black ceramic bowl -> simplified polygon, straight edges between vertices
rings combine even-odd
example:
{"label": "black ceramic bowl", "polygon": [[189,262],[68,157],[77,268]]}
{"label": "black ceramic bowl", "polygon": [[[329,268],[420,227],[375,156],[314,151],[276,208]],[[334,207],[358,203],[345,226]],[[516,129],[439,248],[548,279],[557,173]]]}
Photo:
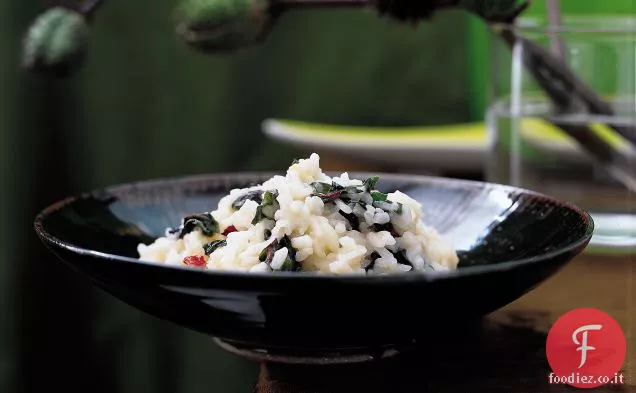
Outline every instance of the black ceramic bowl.
{"label": "black ceramic bowl", "polygon": [[[587,246],[593,231],[593,221],[588,214],[575,206],[534,192],[500,185],[438,178],[384,174],[377,187],[386,192],[399,189],[422,203],[425,222],[453,240],[460,256],[460,267],[455,271],[435,274],[411,273],[382,276],[318,276],[307,273],[232,273],[166,266],[137,260],[136,245],[163,235],[165,227],[177,225],[188,213],[213,210],[221,197],[231,189],[262,181],[273,175],[243,173],[210,175],[121,185],[64,200],[45,209],[35,220],[36,233],[57,256],[117,298],[150,314],[215,337],[223,347],[237,353],[279,361],[356,361],[387,355],[418,338],[429,339],[440,331],[470,322],[515,300],[556,272]],[[369,174],[357,173],[355,178],[367,178]]]}

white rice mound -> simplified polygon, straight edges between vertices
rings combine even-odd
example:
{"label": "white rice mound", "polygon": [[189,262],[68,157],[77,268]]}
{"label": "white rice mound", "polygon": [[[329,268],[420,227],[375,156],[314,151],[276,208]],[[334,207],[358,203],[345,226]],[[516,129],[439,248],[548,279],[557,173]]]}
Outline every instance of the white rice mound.
{"label": "white rice mound", "polygon": [[[398,190],[386,195],[388,201],[403,204],[399,212],[374,207],[369,204],[369,194],[361,194],[364,204],[338,199],[325,202],[316,193],[311,183],[318,182],[343,186],[363,186],[363,180],[350,179],[346,172],[332,179],[321,171],[319,155],[313,153],[309,158],[299,160],[289,167],[285,176],[275,176],[258,186],[233,190],[219,201],[218,208],[210,213],[218,223],[220,233],[206,237],[198,227],[180,238],[166,232],[166,236],[157,239],[151,245],[139,244],[138,251],[141,260],[183,266],[185,257],[196,255],[204,257],[206,262],[204,268],[216,270],[254,272],[270,272],[283,269],[287,260],[294,256],[297,270],[315,272],[319,274],[381,274],[411,271],[439,271],[457,269],[458,257],[451,242],[439,235],[436,230],[423,224],[421,204]],[[237,210],[232,205],[237,198],[254,190],[276,192],[279,209],[272,213],[273,219],[264,219],[252,225],[260,203],[249,199]],[[267,260],[263,261],[263,250],[285,236],[291,241],[292,248],[280,248]],[[205,254],[203,245],[214,240],[225,240],[225,245],[214,250],[209,256]],[[354,231],[351,222],[340,213],[357,215],[360,227]],[[374,224],[392,224],[394,231],[375,231]],[[237,230],[225,236],[221,234],[231,225]],[[396,255],[400,252],[407,259],[399,261]],[[266,240],[266,230],[271,231],[271,236]]]}

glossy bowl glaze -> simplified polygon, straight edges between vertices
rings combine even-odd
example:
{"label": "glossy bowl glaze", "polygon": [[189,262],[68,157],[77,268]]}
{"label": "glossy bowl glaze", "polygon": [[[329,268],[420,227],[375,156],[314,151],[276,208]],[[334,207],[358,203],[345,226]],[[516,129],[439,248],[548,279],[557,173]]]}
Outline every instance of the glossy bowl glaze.
{"label": "glossy bowl glaze", "polygon": [[[35,231],[55,255],[115,297],[149,314],[213,336],[227,350],[252,358],[292,362],[336,362],[359,361],[390,355],[417,339],[432,339],[437,332],[466,324],[517,299],[555,273],[586,247],[593,233],[593,221],[587,213],[568,203],[525,190],[495,184],[418,176],[383,174],[377,188],[387,192],[399,189],[420,202],[425,214],[425,222],[453,240],[460,257],[460,266],[456,271],[441,273],[410,273],[381,276],[319,276],[308,273],[231,273],[168,266],[137,260],[136,245],[163,236],[165,227],[176,225],[189,213],[213,210],[221,197],[231,189],[261,182],[274,174],[237,173],[148,181],[111,187],[64,200],[45,209],[35,220]],[[355,178],[366,178],[372,174],[354,173]]]}

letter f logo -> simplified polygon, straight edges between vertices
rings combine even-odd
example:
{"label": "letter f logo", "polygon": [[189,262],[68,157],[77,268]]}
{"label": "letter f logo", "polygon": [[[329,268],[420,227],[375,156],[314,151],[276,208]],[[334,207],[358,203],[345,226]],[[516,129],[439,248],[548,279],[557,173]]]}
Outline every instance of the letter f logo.
{"label": "letter f logo", "polygon": [[[578,368],[580,368],[585,364],[586,360],[586,354],[588,350],[595,350],[596,348],[592,346],[587,346],[588,340],[588,330],[600,330],[602,327],[602,325],[586,325],[582,326],[575,330],[572,336],[572,341],[576,344],[581,346],[577,348],[577,351],[581,351],[581,362]],[[582,339],[580,343],[578,340],[577,335],[582,332]]]}

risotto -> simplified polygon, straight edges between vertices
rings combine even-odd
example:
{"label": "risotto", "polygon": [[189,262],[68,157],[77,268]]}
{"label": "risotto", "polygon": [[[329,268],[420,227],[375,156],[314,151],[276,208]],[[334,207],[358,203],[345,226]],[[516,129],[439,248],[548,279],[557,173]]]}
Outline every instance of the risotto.
{"label": "risotto", "polygon": [[215,210],[184,217],[179,227],[167,229],[164,237],[157,238],[151,245],[139,244],[138,251],[141,260],[206,269],[252,272],[301,271],[331,274],[379,274],[412,271],[434,271],[456,269],[458,257],[450,241],[440,236],[436,230],[423,224],[421,204],[399,191],[386,194],[375,189],[378,177],[363,180],[350,179],[347,173],[331,178],[321,171],[318,154],[313,154],[308,158],[295,161],[288,169],[285,176],[275,176],[259,185],[241,189],[234,189],[220,200]]}

